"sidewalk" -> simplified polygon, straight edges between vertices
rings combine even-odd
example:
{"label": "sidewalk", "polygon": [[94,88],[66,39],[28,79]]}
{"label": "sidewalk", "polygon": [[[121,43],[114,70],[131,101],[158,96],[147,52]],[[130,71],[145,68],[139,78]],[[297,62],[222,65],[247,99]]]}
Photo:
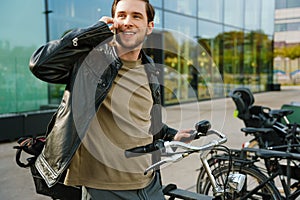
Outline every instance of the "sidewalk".
{"label": "sidewalk", "polygon": [[[226,145],[231,148],[240,148],[242,143],[249,140],[251,138],[246,138],[240,130],[244,125],[242,121],[233,117],[233,113],[235,106],[231,98],[227,98],[223,99],[218,99],[211,101],[205,101],[167,107],[165,110],[165,117],[167,124],[176,128],[187,128],[194,127],[194,124],[199,121],[205,119],[210,121],[212,125],[212,128],[219,130],[228,136],[228,141]],[[31,178],[29,169],[24,169],[17,166],[15,162],[15,151],[11,148],[18,143],[15,142],[11,142],[7,143],[0,143],[0,172],[1,176],[0,183],[0,196],[2,200],[49,200],[50,198],[36,194],[32,177]],[[197,178],[197,170],[201,166],[197,155],[191,155],[191,156],[177,163],[165,166],[162,169],[163,182],[166,184],[169,183],[175,183],[181,188],[195,191],[195,186]],[[255,94],[255,105],[263,105],[275,109],[279,109],[282,104],[288,104],[293,101],[300,102],[300,86],[296,87],[282,87],[282,91],[267,92]],[[206,141],[203,140],[193,141],[194,144],[200,144]]]}

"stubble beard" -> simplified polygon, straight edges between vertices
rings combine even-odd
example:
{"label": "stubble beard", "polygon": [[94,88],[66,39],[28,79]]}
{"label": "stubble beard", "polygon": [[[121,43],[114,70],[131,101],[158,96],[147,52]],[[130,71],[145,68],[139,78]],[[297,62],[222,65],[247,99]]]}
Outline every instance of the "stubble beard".
{"label": "stubble beard", "polygon": [[139,35],[134,43],[129,43],[131,42],[127,43],[126,41],[124,42],[121,38],[120,34],[117,34],[116,39],[116,40],[120,45],[122,48],[128,50],[126,51],[130,51],[141,48],[141,47],[146,39],[147,37],[147,33],[145,29],[145,32],[143,36],[144,37],[139,37]]}

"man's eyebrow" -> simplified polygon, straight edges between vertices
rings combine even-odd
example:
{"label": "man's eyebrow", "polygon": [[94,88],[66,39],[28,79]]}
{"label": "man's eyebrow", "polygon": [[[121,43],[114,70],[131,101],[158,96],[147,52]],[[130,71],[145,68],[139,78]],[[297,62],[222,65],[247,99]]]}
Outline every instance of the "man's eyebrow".
{"label": "man's eyebrow", "polygon": [[[143,16],[144,15],[140,12],[134,11],[136,12],[133,12],[130,14],[139,15]],[[117,14],[128,14],[128,12],[126,11],[118,11]]]}
{"label": "man's eyebrow", "polygon": [[140,15],[144,15],[142,13],[138,12],[133,12],[133,14]]}

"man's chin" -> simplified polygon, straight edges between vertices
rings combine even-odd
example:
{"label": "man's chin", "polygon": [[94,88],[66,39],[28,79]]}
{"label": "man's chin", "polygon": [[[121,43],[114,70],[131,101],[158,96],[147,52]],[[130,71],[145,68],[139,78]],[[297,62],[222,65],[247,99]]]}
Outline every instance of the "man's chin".
{"label": "man's chin", "polygon": [[130,51],[134,50],[141,49],[142,45],[141,43],[137,44],[127,43],[120,42],[122,43],[119,43],[121,47]]}

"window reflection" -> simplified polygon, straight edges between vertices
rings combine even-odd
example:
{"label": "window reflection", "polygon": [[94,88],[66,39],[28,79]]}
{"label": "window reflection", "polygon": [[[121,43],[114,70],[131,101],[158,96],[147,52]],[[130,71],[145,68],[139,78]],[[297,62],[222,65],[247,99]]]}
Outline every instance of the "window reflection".
{"label": "window reflection", "polygon": [[197,7],[196,6],[197,0],[164,0],[164,7],[169,10],[183,14],[195,16],[197,15],[196,11]]}
{"label": "window reflection", "polygon": [[242,30],[226,28],[223,37],[223,54],[224,74],[224,83],[230,88],[241,86],[245,86],[249,88],[253,91],[260,91],[265,90],[266,85],[268,82],[268,73],[270,72],[272,60],[272,39],[263,33],[255,31],[247,32],[243,32]]}
{"label": "window reflection", "polygon": [[273,35],[274,31],[274,22],[275,4],[274,0],[270,0],[268,1],[261,1],[262,4],[261,9],[261,30],[266,34]]}
{"label": "window reflection", "polygon": [[162,0],[150,0],[150,2],[153,6],[158,7],[160,7],[161,9],[162,5]]}
{"label": "window reflection", "polygon": [[40,105],[45,105],[47,102],[47,84],[33,77],[33,76],[28,67],[29,59],[32,54],[39,46],[45,42],[45,32],[44,19],[41,10],[43,9],[43,5],[42,1],[29,0],[27,1],[2,1],[1,8],[1,15],[0,26],[1,27],[0,48],[0,114],[24,112],[25,111],[39,110]]}
{"label": "window reflection", "polygon": [[224,22],[226,25],[230,25],[234,26],[243,27],[244,19],[244,6],[243,2],[245,1],[237,0],[225,0],[224,3]]}
{"label": "window reflection", "polygon": [[154,24],[155,28],[162,28],[163,26],[162,11],[159,9],[155,9],[155,13]]}
{"label": "window reflection", "polygon": [[223,14],[223,0],[199,0],[198,3],[198,17],[201,18],[211,20],[218,22],[223,22],[223,18],[222,20]]}
{"label": "window reflection", "polygon": [[[196,19],[183,16],[179,16],[179,15],[168,12],[165,12],[165,28],[168,29],[175,30],[179,32],[183,33],[192,38],[195,38],[196,34]],[[175,19],[177,20],[174,20]]]}
{"label": "window reflection", "polygon": [[261,0],[253,0],[249,1],[245,1],[245,29],[252,30],[260,30],[260,17],[261,5]]}
{"label": "window reflection", "polygon": [[94,23],[98,20],[103,16],[111,16],[111,7],[112,1],[107,1],[91,0],[87,3],[86,1],[70,1],[50,0],[49,3],[49,10],[53,11],[50,16],[50,32],[51,40],[54,39],[60,38],[65,31],[68,30],[79,27],[85,27]]}
{"label": "window reflection", "polygon": [[[199,93],[199,98],[209,98],[213,96],[215,97],[219,97],[223,95],[222,86],[223,81],[222,80],[221,73],[219,70],[221,66],[220,63],[220,56],[221,52],[220,49],[221,37],[218,36],[222,33],[222,25],[204,21],[199,20],[198,24],[199,30],[198,29],[199,36],[197,37],[199,45],[206,50],[197,55],[198,64],[200,69],[199,89],[203,92]],[[207,85],[213,85],[213,90],[208,91]],[[203,28],[207,26],[209,28]]]}
{"label": "window reflection", "polygon": [[223,65],[224,71],[224,80],[230,89],[231,88],[235,87],[235,85],[243,85],[243,62],[242,64],[243,58],[243,48],[244,34],[242,30],[232,28],[228,27],[225,27],[225,31],[222,36],[223,42],[222,47],[223,45],[223,60],[222,60],[224,67]]}
{"label": "window reflection", "polygon": [[197,100],[197,69],[195,60],[196,56],[197,48],[197,43],[189,38],[184,36],[177,32],[169,30],[164,32],[164,39],[165,43],[164,50],[164,87],[165,85],[164,95],[165,103],[168,104],[181,102],[186,101]]}

